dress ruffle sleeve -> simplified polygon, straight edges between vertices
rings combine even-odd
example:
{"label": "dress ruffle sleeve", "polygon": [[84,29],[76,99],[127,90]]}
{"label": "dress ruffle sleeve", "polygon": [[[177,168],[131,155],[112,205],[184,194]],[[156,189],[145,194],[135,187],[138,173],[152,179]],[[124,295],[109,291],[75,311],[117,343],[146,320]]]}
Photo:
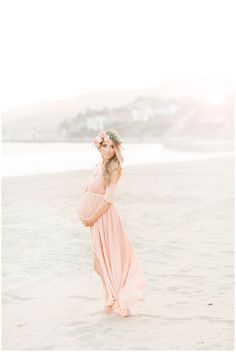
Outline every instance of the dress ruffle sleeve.
{"label": "dress ruffle sleeve", "polygon": [[116,197],[116,192],[119,181],[118,178],[118,171],[116,170],[114,170],[111,177],[111,181],[110,185],[106,187],[105,193],[103,199],[108,202],[111,203],[113,203],[115,201]]}

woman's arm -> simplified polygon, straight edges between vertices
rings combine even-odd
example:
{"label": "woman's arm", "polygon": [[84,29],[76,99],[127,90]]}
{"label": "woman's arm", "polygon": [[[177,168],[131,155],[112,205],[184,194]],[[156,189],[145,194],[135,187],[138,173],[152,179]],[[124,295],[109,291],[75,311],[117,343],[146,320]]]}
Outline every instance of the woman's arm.
{"label": "woman's arm", "polygon": [[92,222],[96,222],[109,208],[111,205],[112,204],[104,200],[102,200],[101,204],[99,206],[96,210],[95,212],[90,218]]}
{"label": "woman's arm", "polygon": [[114,196],[118,181],[118,171],[116,170],[115,172],[114,170],[111,178],[111,182],[110,185],[106,187],[105,195],[104,196],[101,202],[101,203],[96,210],[89,218],[82,220],[82,224],[83,223],[87,226],[93,226],[94,222],[96,222],[109,208],[113,202],[114,198]]}
{"label": "woman's arm", "polygon": [[118,178],[119,174],[118,175],[118,170],[114,170],[112,174],[111,181],[110,185],[106,187],[105,195],[104,196],[101,203],[94,213],[91,217],[94,222],[96,221],[106,212],[113,202],[115,195],[115,191],[117,187],[118,182]]}
{"label": "woman's arm", "polygon": [[104,200],[102,200],[101,204],[99,206],[96,210],[94,214],[88,218],[82,219],[81,220],[82,224],[86,226],[93,226],[93,225],[100,217],[101,216],[107,211],[111,204],[111,203],[108,202]]}

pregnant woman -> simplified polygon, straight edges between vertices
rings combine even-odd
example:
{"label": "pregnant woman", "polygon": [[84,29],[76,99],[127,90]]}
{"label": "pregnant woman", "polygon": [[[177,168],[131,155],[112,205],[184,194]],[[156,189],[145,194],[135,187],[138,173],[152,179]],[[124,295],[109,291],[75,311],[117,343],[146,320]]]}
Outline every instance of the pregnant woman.
{"label": "pregnant woman", "polygon": [[130,306],[134,304],[137,300],[144,300],[147,286],[143,271],[138,258],[130,241],[127,236],[123,223],[115,206],[115,195],[117,186],[122,174],[122,168],[123,158],[121,150],[121,140],[117,133],[113,130],[108,130],[104,131],[100,131],[93,142],[101,155],[102,161],[96,165],[93,174],[86,179],[83,186],[83,192],[79,204],[78,210],[80,219],[83,225],[90,226],[93,249],[93,266],[100,278],[104,291],[104,308],[103,312],[107,314],[115,313],[123,317],[127,317],[131,315]]}

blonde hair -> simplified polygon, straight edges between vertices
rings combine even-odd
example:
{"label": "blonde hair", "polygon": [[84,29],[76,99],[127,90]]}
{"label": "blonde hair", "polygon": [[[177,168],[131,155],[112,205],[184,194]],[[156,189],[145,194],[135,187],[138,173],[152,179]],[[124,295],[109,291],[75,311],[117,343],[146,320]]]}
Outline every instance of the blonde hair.
{"label": "blonde hair", "polygon": [[[120,140],[116,131],[112,130],[106,130],[106,134],[109,135],[110,139],[113,143],[115,152],[114,156],[110,159],[105,161],[103,165],[102,166],[102,174],[105,185],[108,186],[112,183],[118,182],[121,177],[123,173],[122,162],[123,164],[124,158],[122,154],[122,153]],[[104,142],[105,141],[103,141],[98,148],[100,152],[100,150]]]}

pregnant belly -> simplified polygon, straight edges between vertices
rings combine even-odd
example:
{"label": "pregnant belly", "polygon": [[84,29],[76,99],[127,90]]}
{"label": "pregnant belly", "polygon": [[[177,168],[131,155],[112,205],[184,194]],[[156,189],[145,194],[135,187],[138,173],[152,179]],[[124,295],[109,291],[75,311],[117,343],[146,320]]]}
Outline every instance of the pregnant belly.
{"label": "pregnant belly", "polygon": [[102,197],[97,194],[90,192],[85,192],[81,197],[79,202],[78,211],[79,218],[82,219],[87,218],[93,215],[93,214],[97,208],[100,202]]}

